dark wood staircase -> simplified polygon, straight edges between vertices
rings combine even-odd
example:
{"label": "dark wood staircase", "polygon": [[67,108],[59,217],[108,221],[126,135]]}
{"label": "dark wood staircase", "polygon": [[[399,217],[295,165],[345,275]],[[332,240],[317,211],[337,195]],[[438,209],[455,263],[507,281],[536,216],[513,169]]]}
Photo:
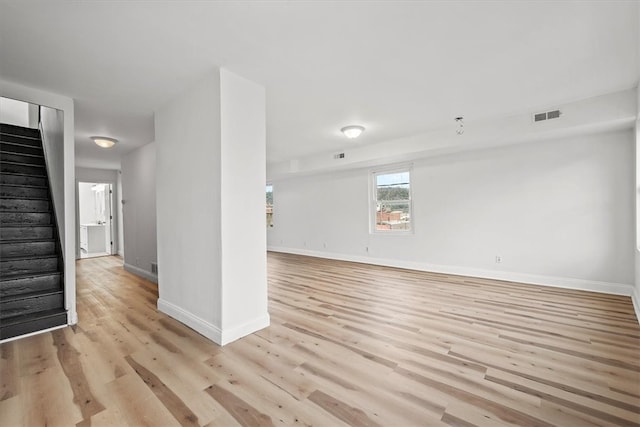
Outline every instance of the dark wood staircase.
{"label": "dark wood staircase", "polygon": [[62,252],[53,207],[41,138],[39,130],[4,124],[0,124],[0,340],[67,324],[67,314],[65,309]]}

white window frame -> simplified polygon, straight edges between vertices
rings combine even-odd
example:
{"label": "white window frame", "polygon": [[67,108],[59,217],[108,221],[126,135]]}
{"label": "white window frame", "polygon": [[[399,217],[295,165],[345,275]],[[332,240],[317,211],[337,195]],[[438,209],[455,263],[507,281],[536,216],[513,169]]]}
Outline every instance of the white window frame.
{"label": "white window frame", "polygon": [[[370,174],[369,210],[370,224],[370,234],[383,235],[406,235],[415,233],[415,221],[413,203],[413,164],[406,164],[380,169],[372,170]],[[404,229],[378,230],[376,226],[377,224],[377,177],[381,175],[385,175],[405,172],[409,174],[409,205],[410,229]]]}

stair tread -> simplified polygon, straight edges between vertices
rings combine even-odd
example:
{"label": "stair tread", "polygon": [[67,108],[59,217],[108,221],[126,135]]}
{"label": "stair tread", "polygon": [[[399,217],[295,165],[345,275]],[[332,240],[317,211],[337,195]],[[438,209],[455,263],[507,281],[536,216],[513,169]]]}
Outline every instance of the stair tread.
{"label": "stair tread", "polygon": [[30,228],[41,227],[52,227],[55,225],[51,224],[7,224],[3,224],[2,227],[13,228],[22,228],[26,227]]}
{"label": "stair tread", "polygon": [[39,129],[37,128],[26,127],[8,123],[0,123],[0,133],[14,134],[10,132],[15,132],[24,133],[26,132],[39,135]]}
{"label": "stair tread", "polygon": [[25,256],[25,255],[13,257],[3,257],[1,261],[7,261],[9,260],[14,261],[18,260],[37,259],[50,258],[57,257],[57,254],[51,254],[49,255],[39,255]]}
{"label": "stair tread", "polygon": [[13,276],[4,276],[0,278],[0,282],[6,282],[18,280],[23,279],[43,277],[50,276],[59,275],[63,274],[59,271],[49,271],[47,272],[26,273],[11,275]]}
{"label": "stair tread", "polygon": [[[31,239],[22,239],[18,240],[18,239],[5,242],[5,244],[17,244],[32,243],[36,243],[40,242],[45,243],[51,243],[55,242],[55,239],[51,238],[45,238],[41,239],[35,239],[37,240]],[[1,225],[4,227],[4,224]]]}
{"label": "stair tread", "polygon": [[3,274],[1,278],[0,277],[0,282],[5,282],[13,280],[21,279],[38,277],[52,275],[58,275],[62,273],[57,270],[51,270],[49,271],[40,271],[36,272],[26,273]]}
{"label": "stair tread", "polygon": [[[10,136],[16,138],[21,138],[30,140],[37,141],[41,140],[41,138],[42,137],[33,135],[34,136],[22,135],[8,132],[4,131],[0,131],[0,135]],[[7,141],[1,141],[4,142],[9,142]]]}
{"label": "stair tread", "polygon": [[62,314],[66,314],[67,309],[63,308],[57,308],[28,314],[9,317],[2,319],[2,328],[12,325],[29,322],[34,320],[43,319],[41,318],[51,317]]}
{"label": "stair tread", "polygon": [[46,189],[49,187],[47,186],[27,185],[19,184],[12,184],[0,183],[0,187],[7,187],[26,188],[45,189]]}
{"label": "stair tread", "polygon": [[32,200],[49,201],[49,199],[47,198],[39,197],[19,196],[2,196],[0,199],[13,200]]}
{"label": "stair tread", "polygon": [[[42,154],[25,153],[19,152],[14,151],[0,150],[0,154],[7,154],[24,156],[33,157],[44,158],[44,155]],[[7,142],[5,143],[9,143],[11,142]]]}
{"label": "stair tread", "polygon": [[44,168],[44,165],[36,165],[27,163],[11,161],[7,161],[3,159],[0,159],[0,163],[5,164],[9,164],[21,166],[37,167]]}
{"label": "stair tread", "polygon": [[63,289],[58,289],[54,290],[43,290],[25,293],[19,294],[6,295],[2,297],[1,303],[5,303],[12,302],[18,300],[33,298],[45,296],[50,295],[62,294],[64,292]]}
{"label": "stair tread", "polygon": [[10,172],[2,171],[1,173],[0,171],[0,175],[4,175],[19,176],[35,178],[44,178],[43,175],[33,174],[24,173],[14,172]]}

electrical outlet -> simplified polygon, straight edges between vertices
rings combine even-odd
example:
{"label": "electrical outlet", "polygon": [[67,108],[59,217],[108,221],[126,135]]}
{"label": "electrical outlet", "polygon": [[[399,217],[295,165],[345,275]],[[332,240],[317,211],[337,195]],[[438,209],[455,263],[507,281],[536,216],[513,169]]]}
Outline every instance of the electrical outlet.
{"label": "electrical outlet", "polygon": [[502,257],[498,255],[496,255],[495,260],[496,263],[502,263]]}
{"label": "electrical outlet", "polygon": [[327,248],[327,244],[325,241],[323,244],[323,248],[327,249],[325,248]]}
{"label": "electrical outlet", "polygon": [[365,250],[368,254],[369,250],[369,247],[367,246],[366,245]]}

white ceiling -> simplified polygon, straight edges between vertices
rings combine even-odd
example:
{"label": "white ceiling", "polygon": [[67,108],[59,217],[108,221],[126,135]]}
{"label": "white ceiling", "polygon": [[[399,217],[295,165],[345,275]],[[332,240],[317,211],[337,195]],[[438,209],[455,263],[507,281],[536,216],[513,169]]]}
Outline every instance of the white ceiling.
{"label": "white ceiling", "polygon": [[[368,128],[356,144],[369,144],[419,133],[450,123],[460,114],[471,120],[515,114],[633,87],[638,83],[638,1],[447,1],[316,1],[222,2],[156,1],[102,2],[0,1],[0,78],[75,98],[77,163],[82,166],[118,167],[120,155],[153,140],[153,112],[218,65],[267,87],[267,155],[270,162],[341,149],[350,144],[338,129],[349,124],[361,124]],[[114,151],[98,150],[87,137],[97,134],[115,137],[122,142]]]}

